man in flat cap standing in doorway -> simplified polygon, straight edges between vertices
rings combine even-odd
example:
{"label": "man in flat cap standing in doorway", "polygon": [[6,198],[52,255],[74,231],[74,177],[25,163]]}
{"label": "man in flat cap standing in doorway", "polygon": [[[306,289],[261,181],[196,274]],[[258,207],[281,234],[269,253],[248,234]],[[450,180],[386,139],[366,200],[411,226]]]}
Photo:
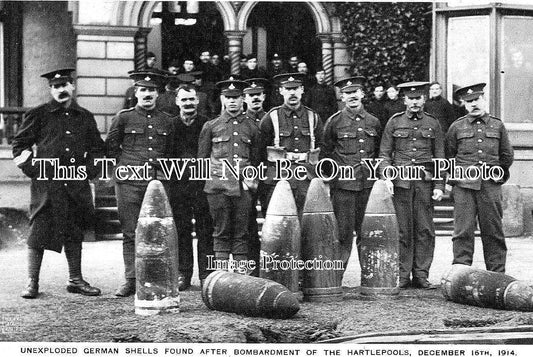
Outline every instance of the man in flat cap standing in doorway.
{"label": "man in flat cap standing in doorway", "polygon": [[[72,73],[75,69],[67,68],[50,72],[42,75],[49,83],[52,100],[25,113],[23,123],[13,142],[14,163],[31,179],[30,232],[28,239],[28,285],[21,295],[24,298],[36,298],[39,293],[39,276],[44,250],[52,250],[60,253],[64,248],[69,270],[68,292],[91,296],[101,295],[100,289],[91,286],[83,279],[81,269],[81,255],[83,236],[83,231],[91,226],[93,222],[94,210],[92,196],[88,180],[94,178],[97,173],[94,163],[94,159],[104,155],[104,146],[93,115],[76,103],[73,96],[75,88]],[[86,172],[75,177],[55,177],[54,168],[58,165],[75,167],[77,172]],[[34,157],[38,159],[54,159],[56,163],[40,165],[31,161]],[[35,156],[32,148],[35,144],[37,150]]]}

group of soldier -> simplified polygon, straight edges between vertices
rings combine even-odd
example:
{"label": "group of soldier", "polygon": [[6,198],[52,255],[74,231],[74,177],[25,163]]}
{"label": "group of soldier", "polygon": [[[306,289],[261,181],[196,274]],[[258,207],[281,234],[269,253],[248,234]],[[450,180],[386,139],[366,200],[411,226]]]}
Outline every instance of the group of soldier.
{"label": "group of soldier", "polygon": [[[75,103],[72,68],[45,73],[53,100],[27,112],[22,125],[13,142],[14,161],[32,181],[31,228],[28,243],[28,284],[21,297],[36,298],[39,292],[39,272],[44,249],[65,250],[69,267],[68,292],[99,296],[100,290],[83,280],[80,263],[83,229],[91,225],[92,201],[88,180],[96,177],[99,171],[93,160],[103,156],[117,159],[117,167],[148,167],[151,179],[162,180],[171,204],[178,230],[180,290],[190,288],[193,273],[192,222],[194,217],[198,251],[199,278],[202,283],[210,272],[207,268],[207,257],[212,256],[218,261],[237,260],[259,260],[260,244],[256,220],[258,201],[265,214],[276,183],[276,165],[282,160],[288,161],[292,172],[306,172],[305,179],[288,178],[300,217],[311,178],[316,176],[316,164],[324,157],[353,168],[354,176],[348,180],[329,178],[330,195],[339,227],[342,259],[346,269],[355,236],[359,252],[362,220],[373,183],[366,160],[382,160],[378,170],[393,197],[400,230],[400,288],[432,288],[428,276],[434,250],[433,202],[442,199],[445,183],[434,169],[433,159],[455,159],[459,166],[500,166],[507,173],[513,159],[513,150],[503,123],[485,112],[484,83],[461,88],[456,92],[469,114],[448,123],[450,129],[444,130],[440,120],[423,111],[429,87],[427,82],[409,82],[393,87],[404,97],[396,112],[386,119],[365,109],[363,102],[365,77],[343,78],[335,83],[343,105],[341,110],[326,115],[305,105],[306,73],[281,71],[272,77],[273,87],[266,78],[256,77],[241,79],[235,74],[213,84],[221,104],[214,118],[199,111],[201,98],[194,74],[169,75],[150,69],[130,73],[136,105],[121,111],[114,117],[105,143],[101,138],[92,114]],[[460,180],[452,184],[455,203],[453,245],[454,264],[472,265],[474,233],[478,218],[487,270],[505,272],[506,247],[502,227],[502,207],[501,186],[504,180]],[[116,292],[117,297],[135,294],[135,230],[148,180],[140,180],[132,173],[116,180],[115,189],[123,235],[124,283]],[[188,168],[180,179],[166,178],[158,158],[210,159],[210,180],[191,180]],[[82,180],[36,180],[39,173],[31,158],[57,158],[60,165],[87,166],[87,178]],[[393,179],[382,174],[390,167],[418,166],[424,168],[422,180]],[[266,179],[260,181],[242,174],[243,167],[266,165]],[[239,163],[241,171],[237,177],[228,174],[223,180],[224,162]],[[165,86],[172,100],[161,104],[161,89]],[[268,110],[265,105],[278,95],[282,102]],[[321,73],[317,73],[318,84],[325,85]],[[48,165],[51,176],[54,168]]]}

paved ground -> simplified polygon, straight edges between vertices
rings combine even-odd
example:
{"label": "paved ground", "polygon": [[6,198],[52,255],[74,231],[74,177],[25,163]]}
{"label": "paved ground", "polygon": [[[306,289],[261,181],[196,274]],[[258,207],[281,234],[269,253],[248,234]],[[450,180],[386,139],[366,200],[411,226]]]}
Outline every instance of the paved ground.
{"label": "paved ground", "polygon": [[[104,241],[102,242],[85,242],[83,246],[83,269],[85,278],[94,285],[100,287],[105,295],[112,295],[117,286],[122,282],[122,264],[121,241]],[[0,250],[0,266],[2,273],[0,277],[0,286],[7,286],[11,288],[0,290],[0,306],[7,300],[18,299],[18,293],[24,287],[26,270],[26,252],[24,248],[15,248],[7,250]],[[529,237],[507,239],[508,247],[507,274],[521,280],[533,282],[533,270],[531,265],[533,254],[533,238]],[[41,273],[41,288],[43,292],[51,290],[55,286],[63,284],[67,279],[67,266],[64,254],[60,255],[54,252],[45,251]],[[438,238],[436,242],[435,257],[430,272],[430,282],[438,284],[443,274],[449,269],[452,259],[452,248],[451,239]],[[356,287],[360,285],[360,270],[355,259],[351,259],[343,282],[344,286]],[[484,269],[480,239],[477,239],[473,266]],[[193,284],[199,285],[196,274],[193,278]],[[356,257],[356,251],[351,257]]]}
{"label": "paved ground", "polygon": [[[300,312],[292,319],[279,321],[261,318],[249,318],[234,314],[208,310],[201,301],[197,277],[192,281],[197,286],[181,295],[181,312],[176,316],[142,318],[133,314],[133,298],[117,299],[112,293],[122,281],[121,241],[84,243],[83,267],[86,280],[102,289],[104,295],[93,299],[66,293],[67,265],[64,256],[53,252],[45,252],[41,277],[41,298],[35,301],[20,299],[19,294],[26,281],[26,253],[23,247],[0,251],[0,341],[72,341],[237,342],[311,342],[323,339],[369,332],[381,332],[394,330],[435,329],[480,326],[515,326],[533,323],[533,313],[495,310],[457,304],[444,300],[440,291],[406,290],[393,302],[388,300],[374,301],[362,298],[354,287],[359,286],[360,272],[354,260],[349,266],[344,283],[344,301],[326,304],[312,303],[302,304]],[[533,271],[531,264],[533,253],[533,238],[514,238],[508,240],[508,274],[533,284]],[[451,264],[451,240],[439,238],[437,242],[435,260],[430,273],[430,281],[437,284]],[[475,266],[483,268],[480,242],[476,244]]]}

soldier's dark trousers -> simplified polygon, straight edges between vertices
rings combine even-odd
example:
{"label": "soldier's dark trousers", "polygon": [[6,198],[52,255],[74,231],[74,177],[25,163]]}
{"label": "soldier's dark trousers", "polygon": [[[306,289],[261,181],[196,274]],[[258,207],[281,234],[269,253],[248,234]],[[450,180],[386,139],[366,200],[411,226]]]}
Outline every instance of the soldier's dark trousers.
{"label": "soldier's dark trousers", "polygon": [[28,247],[28,278],[35,281],[39,281],[40,270],[44,253],[44,249]]}
{"label": "soldier's dark trousers", "polygon": [[482,181],[481,190],[476,190],[463,188],[456,186],[453,189],[454,205],[454,225],[453,244],[454,264],[458,264],[471,265],[473,259],[475,238],[474,233],[476,228],[477,220],[479,220],[485,265],[487,270],[504,273],[505,269],[507,248],[502,226],[502,219],[503,215],[501,186],[489,181]]}
{"label": "soldier's dark trousers", "polygon": [[433,219],[432,183],[424,181],[411,181],[411,187],[408,189],[398,187],[394,187],[393,203],[395,207],[399,228],[400,237],[399,242],[400,279],[410,279],[410,274],[412,273],[413,278],[428,278],[430,268],[433,258],[435,243],[435,233]]}
{"label": "soldier's dark trousers", "polygon": [[261,246],[258,229],[257,218],[258,213],[257,209],[257,205],[258,197],[262,196],[259,191],[252,194],[252,198],[251,211],[249,222],[249,244],[248,259],[255,261],[255,269],[251,273],[252,277],[253,276],[259,277],[260,258],[260,254]]}
{"label": "soldier's dark trousers", "polygon": [[208,194],[207,197],[210,211],[214,226],[213,235],[213,249],[215,253],[215,257],[223,257],[231,253],[237,261],[248,256],[249,228],[249,220],[252,204],[251,192],[242,190],[240,196],[227,196],[223,194]]}
{"label": "soldier's dark trousers", "polygon": [[341,257],[345,270],[351,254],[354,235],[354,231],[356,234],[356,246],[360,260],[361,242],[361,227],[370,193],[372,189],[368,188],[360,191],[354,191],[339,189],[333,189],[331,192],[332,200],[335,216],[337,219],[339,230],[339,237],[341,248]]}
{"label": "soldier's dark trousers", "polygon": [[136,185],[126,184],[116,184],[115,188],[117,200],[119,220],[121,224],[123,235],[123,256],[125,268],[125,279],[135,279],[135,231],[142,203],[147,187],[147,185]]}
{"label": "soldier's dark trousers", "polygon": [[170,200],[177,229],[178,235],[179,270],[185,280],[190,281],[193,274],[194,261],[192,232],[193,230],[192,219],[195,218],[195,229],[197,241],[197,255],[199,274],[199,279],[205,279],[211,271],[207,271],[207,256],[213,255],[213,225],[206,196],[198,182],[186,181],[184,182],[172,182],[170,188]]}
{"label": "soldier's dark trousers", "polygon": [[82,247],[82,242],[65,242],[64,246],[65,254],[68,263],[69,275],[69,279],[72,280],[82,279],[81,265]]}

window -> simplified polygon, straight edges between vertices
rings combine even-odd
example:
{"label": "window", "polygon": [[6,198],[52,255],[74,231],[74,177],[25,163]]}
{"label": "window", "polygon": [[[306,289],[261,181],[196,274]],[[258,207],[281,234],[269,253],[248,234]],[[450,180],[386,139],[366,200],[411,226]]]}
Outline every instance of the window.
{"label": "window", "polygon": [[489,16],[469,16],[467,17],[452,17],[448,19],[447,42],[447,84],[448,86],[447,91],[450,102],[452,101],[452,95],[455,89],[467,85],[483,82],[487,83],[485,90],[487,100],[490,100],[489,85],[490,52],[489,23]]}
{"label": "window", "polygon": [[500,77],[502,88],[501,116],[505,122],[518,123],[533,123],[533,44],[531,41],[531,34],[533,34],[533,18],[520,16],[503,16],[502,29],[501,64]]}

